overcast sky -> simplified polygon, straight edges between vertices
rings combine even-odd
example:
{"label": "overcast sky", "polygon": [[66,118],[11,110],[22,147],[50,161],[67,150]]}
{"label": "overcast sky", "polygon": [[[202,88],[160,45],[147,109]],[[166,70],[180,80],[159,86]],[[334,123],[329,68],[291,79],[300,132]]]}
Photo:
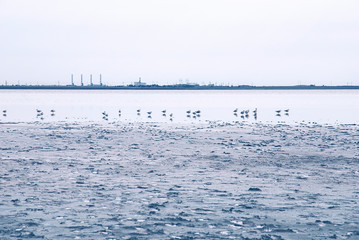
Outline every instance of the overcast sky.
{"label": "overcast sky", "polygon": [[0,0],[0,84],[18,84],[69,84],[72,72],[78,85],[80,81],[80,74],[84,73],[85,83],[89,81],[89,74],[93,74],[94,81],[98,81],[98,75],[102,73],[104,83],[113,85],[132,82],[141,77],[144,82],[162,84],[183,82],[235,84],[274,85],[314,84],[321,85],[354,84],[359,85],[359,0],[353,0],[181,0],[31,0]]}

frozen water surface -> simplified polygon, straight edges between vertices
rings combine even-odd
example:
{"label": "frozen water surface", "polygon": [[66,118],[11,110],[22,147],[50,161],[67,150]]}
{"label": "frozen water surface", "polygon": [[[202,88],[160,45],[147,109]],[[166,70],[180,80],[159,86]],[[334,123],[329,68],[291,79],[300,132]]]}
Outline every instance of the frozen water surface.
{"label": "frozen water surface", "polygon": [[331,239],[358,239],[359,213],[359,163],[359,130],[357,125],[320,125],[316,124],[278,125],[209,122],[205,124],[107,123],[103,124],[83,123],[29,123],[0,125],[1,158],[0,179],[0,239]]}

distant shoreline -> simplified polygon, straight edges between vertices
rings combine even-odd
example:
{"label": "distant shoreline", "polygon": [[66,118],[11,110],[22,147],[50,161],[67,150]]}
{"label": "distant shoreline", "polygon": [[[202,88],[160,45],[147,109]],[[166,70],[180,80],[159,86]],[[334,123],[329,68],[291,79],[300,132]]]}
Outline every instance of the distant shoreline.
{"label": "distant shoreline", "polygon": [[359,86],[344,85],[342,86],[325,86],[306,85],[284,86],[251,86],[247,85],[231,86],[227,86],[189,85],[183,84],[185,85],[149,85],[137,86],[133,85],[123,86],[102,86],[98,85],[90,86],[62,85],[1,85],[0,89],[15,90],[358,90]]}

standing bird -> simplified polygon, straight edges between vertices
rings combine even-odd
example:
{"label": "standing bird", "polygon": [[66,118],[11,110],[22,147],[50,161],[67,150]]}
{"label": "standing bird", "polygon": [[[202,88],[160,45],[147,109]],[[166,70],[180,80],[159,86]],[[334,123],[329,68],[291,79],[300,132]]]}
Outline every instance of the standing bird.
{"label": "standing bird", "polygon": [[151,116],[152,112],[153,111],[151,111],[147,112],[148,116],[147,116],[150,120],[152,118],[152,114]]}

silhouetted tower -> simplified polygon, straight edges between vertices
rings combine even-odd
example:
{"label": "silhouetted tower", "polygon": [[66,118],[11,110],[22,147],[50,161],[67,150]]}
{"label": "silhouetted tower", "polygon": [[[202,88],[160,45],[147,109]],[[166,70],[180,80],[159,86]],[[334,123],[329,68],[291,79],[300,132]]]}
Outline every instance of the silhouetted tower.
{"label": "silhouetted tower", "polygon": [[92,74],[90,74],[90,85],[93,86],[92,78]]}
{"label": "silhouetted tower", "polygon": [[83,83],[83,74],[81,74],[81,86],[85,85]]}
{"label": "silhouetted tower", "polygon": [[73,74],[71,74],[71,85],[74,86]]}
{"label": "silhouetted tower", "polygon": [[100,73],[100,86],[102,86],[102,75]]}

